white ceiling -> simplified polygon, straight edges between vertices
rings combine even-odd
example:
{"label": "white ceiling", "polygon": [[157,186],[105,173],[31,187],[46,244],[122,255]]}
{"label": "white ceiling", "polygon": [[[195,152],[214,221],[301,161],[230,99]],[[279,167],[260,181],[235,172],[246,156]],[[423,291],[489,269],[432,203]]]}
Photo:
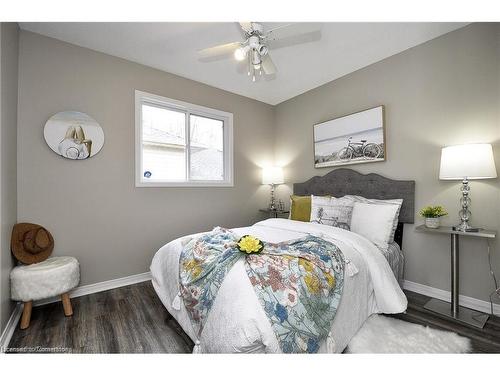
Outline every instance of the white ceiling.
{"label": "white ceiling", "polygon": [[[243,40],[237,23],[20,23],[21,28],[149,66],[264,102],[274,105],[395,54],[466,25],[465,23],[322,23],[320,40],[273,50],[270,53],[278,69],[276,77],[271,80],[263,80],[253,83],[246,74],[246,70],[232,58],[209,62],[200,62],[197,55],[198,50],[220,44]],[[265,30],[284,23],[263,23]]]}

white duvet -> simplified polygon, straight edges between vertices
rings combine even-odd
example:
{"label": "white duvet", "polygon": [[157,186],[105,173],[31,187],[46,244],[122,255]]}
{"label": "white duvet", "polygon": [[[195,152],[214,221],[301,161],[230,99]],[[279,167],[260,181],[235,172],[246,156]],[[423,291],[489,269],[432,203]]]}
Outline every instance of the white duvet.
{"label": "white duvet", "polygon": [[[269,219],[257,223],[253,226],[233,229],[237,235],[251,234],[267,242],[279,242],[299,238],[309,234],[319,236],[336,244],[350,263],[350,272],[346,272],[342,298],[333,323],[329,340],[322,343],[319,352],[342,352],[351,339],[369,316],[374,313],[399,313],[406,310],[407,301],[386,259],[375,245],[365,238],[352,232],[329,226],[282,219]],[[242,260],[238,261],[228,273],[221,287],[204,327],[201,337],[196,337],[186,310],[183,303],[172,305],[179,292],[179,257],[183,247],[187,242],[200,234],[183,237],[166,244],[155,255],[151,263],[152,283],[163,304],[194,342],[198,342],[198,351],[208,353],[250,353],[281,353],[279,345],[266,315],[261,306],[249,280]]]}

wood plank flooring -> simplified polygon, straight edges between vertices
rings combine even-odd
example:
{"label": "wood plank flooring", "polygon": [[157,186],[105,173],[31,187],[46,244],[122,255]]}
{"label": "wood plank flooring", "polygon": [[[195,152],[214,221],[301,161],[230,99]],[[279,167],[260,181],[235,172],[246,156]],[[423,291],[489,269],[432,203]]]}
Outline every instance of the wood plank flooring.
{"label": "wood plank flooring", "polygon": [[150,282],[145,282],[72,299],[74,313],[73,317],[64,317],[62,303],[54,303],[33,308],[31,323],[28,329],[22,331],[17,326],[8,348],[54,348],[73,353],[191,353],[194,345],[178,324],[166,310],[157,296]]}
{"label": "wood plank flooring", "polygon": [[[81,353],[192,353],[193,343],[167,311],[157,296],[150,282],[137,284],[72,299],[74,315],[68,318],[64,316],[61,302],[42,306],[34,307],[30,327],[25,330],[16,329],[10,343],[9,348],[50,348],[66,352]],[[477,353],[500,353],[500,317],[491,317],[483,330],[478,329],[445,320],[423,308],[429,297],[405,290],[409,303],[407,313],[395,315],[396,317],[409,322],[427,325],[435,328],[453,331],[472,340],[473,351]]]}

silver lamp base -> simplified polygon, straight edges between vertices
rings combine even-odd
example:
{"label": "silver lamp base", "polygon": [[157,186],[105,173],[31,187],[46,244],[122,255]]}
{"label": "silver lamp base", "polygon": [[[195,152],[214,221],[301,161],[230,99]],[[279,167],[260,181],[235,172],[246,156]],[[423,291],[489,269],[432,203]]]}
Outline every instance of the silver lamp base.
{"label": "silver lamp base", "polygon": [[466,232],[470,229],[473,228],[466,222],[461,222],[461,223],[452,227],[453,230],[457,231],[461,231]]}
{"label": "silver lamp base", "polygon": [[270,202],[268,208],[271,210],[275,210],[277,209],[276,205],[275,196],[275,184],[270,184],[271,186]]}
{"label": "silver lamp base", "polygon": [[459,215],[461,222],[457,225],[453,226],[452,229],[456,231],[467,232],[480,232],[481,228],[470,226],[469,222],[471,215],[469,208],[471,203],[471,200],[469,196],[470,192],[470,188],[469,183],[467,178],[464,178],[462,182],[461,193],[462,191],[462,196],[460,200],[461,208]]}
{"label": "silver lamp base", "polygon": [[469,198],[470,188],[469,183],[467,178],[463,178],[461,189],[462,196],[460,200],[461,210],[459,211],[460,223],[452,228],[453,230],[465,232],[473,231],[477,231],[469,223],[471,215],[469,208],[471,201],[470,196]]}
{"label": "silver lamp base", "polygon": [[481,231],[482,228],[469,226],[462,226],[460,223],[459,225],[453,226],[452,225],[452,230],[456,231],[469,232],[477,232]]}

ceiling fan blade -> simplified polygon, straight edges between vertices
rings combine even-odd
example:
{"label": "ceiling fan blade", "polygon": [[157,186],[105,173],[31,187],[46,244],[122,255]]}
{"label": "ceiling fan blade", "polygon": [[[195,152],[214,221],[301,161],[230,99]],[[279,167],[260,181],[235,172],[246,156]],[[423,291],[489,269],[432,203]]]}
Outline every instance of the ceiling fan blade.
{"label": "ceiling fan blade", "polygon": [[252,22],[239,22],[239,24],[241,28],[246,34],[250,34],[253,31]]}
{"label": "ceiling fan blade", "polygon": [[267,46],[271,49],[275,50],[276,49],[288,47],[300,44],[303,44],[317,41],[321,39],[322,35],[320,30],[309,32],[309,33],[294,35],[289,37],[273,40],[267,43]]}
{"label": "ceiling fan blade", "polygon": [[303,34],[311,33],[320,31],[322,27],[322,23],[294,23],[275,28],[267,31],[266,34],[266,40],[271,41],[287,38],[298,35]]}
{"label": "ceiling fan blade", "polygon": [[261,62],[261,66],[264,71],[266,75],[272,75],[276,73],[277,69],[269,54],[267,54],[267,55],[263,57]]}
{"label": "ceiling fan blade", "polygon": [[241,46],[240,42],[234,42],[203,49],[198,51],[199,56],[201,61],[211,61],[215,59],[220,58],[226,57],[234,53],[235,50]]}

